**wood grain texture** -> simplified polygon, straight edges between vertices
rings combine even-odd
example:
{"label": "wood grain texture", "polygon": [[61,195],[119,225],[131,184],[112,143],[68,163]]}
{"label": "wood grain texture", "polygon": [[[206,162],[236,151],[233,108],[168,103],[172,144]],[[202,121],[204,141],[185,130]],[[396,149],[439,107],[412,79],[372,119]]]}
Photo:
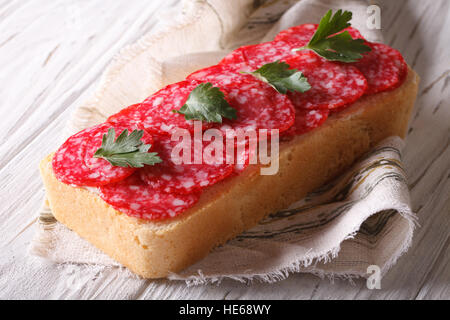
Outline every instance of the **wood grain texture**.
{"label": "wood grain texture", "polygon": [[[450,39],[443,30],[450,30],[450,2],[446,0],[424,1],[416,0],[378,1],[382,9],[382,27],[387,43],[400,50],[408,62],[421,75],[421,87],[407,139],[404,161],[408,171],[414,210],[419,214],[421,227],[417,229],[412,248],[383,279],[381,290],[368,290],[363,279],[352,284],[342,280],[331,281],[304,274],[294,274],[284,281],[272,284],[253,283],[245,284],[227,280],[218,285],[187,287],[183,282],[155,281],[142,281],[125,270],[86,270],[81,266],[47,264],[27,254],[27,247],[34,234],[34,225],[37,211],[44,194],[37,168],[39,160],[59,145],[62,129],[76,106],[93,91],[101,73],[121,47],[134,42],[143,34],[154,29],[161,11],[174,6],[178,1],[115,0],[108,3],[107,9],[101,0],[80,1],[76,0],[2,0],[0,4],[0,62],[2,69],[0,76],[0,115],[2,131],[0,138],[0,248],[0,298],[91,299],[319,299],[450,299],[450,59]],[[85,277],[74,277],[84,271]]]}

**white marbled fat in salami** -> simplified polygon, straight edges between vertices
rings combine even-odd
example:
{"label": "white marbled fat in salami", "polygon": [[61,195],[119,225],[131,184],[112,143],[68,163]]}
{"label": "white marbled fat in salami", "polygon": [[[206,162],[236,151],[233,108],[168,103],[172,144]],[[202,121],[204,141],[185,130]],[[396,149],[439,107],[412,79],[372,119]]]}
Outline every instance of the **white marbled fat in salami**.
{"label": "white marbled fat in salami", "polygon": [[[142,114],[141,123],[144,128],[150,133],[171,135],[176,129],[186,129],[193,133],[194,129],[194,122],[186,120],[184,115],[172,112],[174,110],[178,110],[184,105],[193,89],[194,89],[200,84],[192,81],[183,81],[169,85],[162,89],[145,100],[140,106],[137,111]],[[207,129],[213,125],[206,122],[202,122],[203,129]]]}
{"label": "white marbled fat in salami", "polygon": [[[362,60],[349,64],[358,68],[367,80],[368,86],[365,94],[372,94],[389,90],[395,89],[402,83],[406,76],[407,72],[407,65],[402,56],[398,51],[384,44],[365,42],[365,44],[371,47],[372,51],[363,55]],[[275,41],[282,41],[290,44],[292,49],[304,46],[308,43],[316,30],[318,25],[312,24],[304,24],[287,29],[282,31],[275,37]],[[344,30],[349,32],[353,39],[364,39],[359,31],[351,27]]]}
{"label": "white marbled fat in salami", "polygon": [[304,50],[299,52],[294,56],[284,61],[292,68],[300,70],[307,78],[312,88],[305,92],[289,92],[288,96],[296,108],[305,109],[335,109],[354,102],[364,94],[367,88],[367,82],[364,76],[356,67],[345,64],[330,62],[323,59],[311,51]]}
{"label": "white marbled fat in salami", "polygon": [[[305,46],[313,36],[317,28],[318,24],[304,24],[302,25],[296,26],[280,32],[273,41],[264,43],[240,47],[229,54],[221,60],[220,64],[228,65],[232,69],[249,71],[249,68],[253,71],[265,64],[277,61],[278,60],[283,61],[297,54],[291,50]],[[348,31],[353,39],[363,38],[359,31],[351,27],[349,27],[341,32]]]}
{"label": "white marbled fat in salami", "polygon": [[277,129],[281,132],[285,131],[293,124],[295,115],[295,110],[286,95],[280,94],[269,85],[257,79],[251,75],[239,73],[225,65],[216,65],[198,71],[188,76],[188,80],[195,80],[203,82],[210,82],[221,89],[230,105],[237,110],[237,119],[232,120],[224,119],[222,127],[227,128],[248,130],[269,129]]}
{"label": "white marbled fat in salami", "polygon": [[99,193],[101,198],[115,209],[137,218],[151,220],[161,220],[174,217],[191,207],[197,202],[200,196],[200,192],[193,192],[189,194],[183,194],[167,193],[154,189],[142,180],[138,172],[136,172],[124,180],[99,187]]}
{"label": "white marbled fat in salami", "polygon": [[[141,178],[153,188],[161,191],[175,193],[189,193],[196,190],[200,190],[225,178],[233,172],[233,163],[227,165],[225,155],[225,147],[221,141],[223,154],[216,158],[214,151],[208,159],[203,158],[203,150],[212,142],[206,141],[200,141],[201,148],[194,148],[194,140],[181,142],[177,141],[172,141],[170,137],[164,136],[155,137],[154,147],[153,151],[158,153],[163,162],[152,166],[147,166],[140,170]],[[172,153],[178,144],[179,150],[184,147],[191,153],[187,155],[180,151],[175,154],[178,159],[172,158]],[[175,163],[175,160],[182,160],[183,154],[187,163]],[[194,163],[196,156],[201,163]]]}
{"label": "white marbled fat in salami", "polygon": [[373,94],[394,89],[401,85],[406,76],[408,71],[408,67],[400,52],[384,44],[378,43],[366,43],[371,47],[372,51],[368,53],[359,61],[351,64],[360,70],[367,80],[368,86],[366,94]]}
{"label": "white marbled fat in salami", "polygon": [[[131,175],[137,169],[133,168],[113,166],[106,160],[99,158],[94,158],[93,156],[97,149],[101,146],[103,135],[107,133],[110,128],[114,127],[116,132],[116,138],[123,130],[127,129],[131,132],[135,127],[120,125],[113,125],[109,123],[104,123],[99,125],[86,129],[70,137],[59,149],[55,154],[52,161],[53,170],[58,180],[68,184],[80,186],[99,186],[122,180]],[[147,144],[152,144],[152,137],[145,131],[142,141]]]}
{"label": "white marbled fat in salami", "polygon": [[[317,29],[318,24],[304,24],[292,27],[288,29],[282,31],[275,37],[274,41],[282,41],[290,43],[292,45],[292,49],[302,47],[308,44]],[[350,35],[353,39],[364,39],[360,32],[352,27],[349,27],[340,32],[348,31]]]}
{"label": "white marbled fat in salami", "polygon": [[293,50],[293,45],[287,42],[275,41],[240,47],[232,52],[222,59],[219,65],[226,65],[230,69],[237,71],[243,70],[246,71],[252,71],[257,69],[263,65],[268,63],[287,58],[293,55],[292,48]]}
{"label": "white marbled fat in salami", "polygon": [[303,134],[316,128],[326,121],[330,112],[328,109],[304,109],[296,108],[296,114],[295,121],[294,125],[285,132],[284,132],[283,136],[286,137]]}
{"label": "white marbled fat in salami", "polygon": [[123,109],[117,113],[111,116],[107,120],[107,122],[116,125],[130,125],[137,128],[142,128],[142,120],[143,114],[140,108],[140,104],[135,104],[130,106]]}

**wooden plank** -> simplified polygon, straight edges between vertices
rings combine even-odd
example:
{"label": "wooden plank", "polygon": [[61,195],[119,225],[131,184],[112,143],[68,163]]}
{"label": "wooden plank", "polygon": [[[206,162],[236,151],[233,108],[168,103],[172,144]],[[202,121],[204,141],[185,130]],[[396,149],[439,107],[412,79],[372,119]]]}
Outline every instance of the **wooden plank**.
{"label": "wooden plank", "polygon": [[[417,296],[417,299],[437,300],[436,299],[448,300],[450,296],[450,244],[450,237],[447,237],[447,240],[439,256],[432,269],[429,273],[427,277],[424,281],[424,284]],[[450,203],[447,203],[447,208],[450,207]]]}
{"label": "wooden plank", "polygon": [[[79,1],[54,1],[27,2],[18,1],[7,4],[1,12],[9,15],[0,21],[3,30],[9,31],[0,35],[0,61],[7,67],[3,74],[9,78],[0,78],[3,101],[10,108],[0,108],[3,129],[9,133],[8,138],[1,141],[0,176],[2,183],[0,190],[1,211],[0,242],[8,254],[0,259],[2,296],[22,298],[27,297],[59,298],[94,297],[102,292],[100,284],[104,282],[103,276],[87,273],[86,278],[100,279],[94,285],[89,281],[89,290],[74,290],[67,287],[66,277],[71,266],[41,266],[25,252],[34,233],[33,223],[44,193],[37,169],[38,163],[43,156],[59,145],[63,128],[75,106],[84,100],[95,86],[95,82],[105,67],[120,48],[137,40],[143,32],[151,29],[158,20],[147,18],[164,7],[172,7],[177,1],[153,2],[133,0],[133,7],[129,1],[116,1],[104,11],[104,1],[92,1],[79,8],[84,20],[82,28],[71,33],[66,30],[71,28],[65,25],[67,6],[79,6]],[[134,295],[134,291],[121,293],[120,286],[108,294],[123,297]],[[105,279],[111,279],[117,276],[117,271],[104,272]],[[16,89],[6,93],[6,87]],[[133,288],[128,283],[126,288]]]}
{"label": "wooden plank", "polygon": [[[0,24],[3,30],[9,30],[1,35],[0,43],[7,41],[0,49],[0,62],[4,67],[2,74],[10,76],[0,80],[16,90],[7,92],[5,87],[0,88],[4,104],[15,108],[18,112],[10,112],[8,107],[0,109],[0,116],[5,124],[3,129],[5,133],[0,139],[1,152],[0,159],[0,168],[4,167],[29,141],[35,139],[40,132],[64,110],[61,105],[74,107],[73,101],[82,93],[93,89],[92,85],[98,78],[112,58],[122,47],[136,41],[141,34],[142,25],[151,28],[156,21],[146,19],[163,4],[159,2],[135,1],[132,7],[128,1],[115,1],[108,5],[108,10],[102,10],[101,1],[78,2],[56,1],[46,0],[42,2],[30,1],[23,11],[17,10]],[[26,14],[34,14],[37,18],[33,20]]]}
{"label": "wooden plank", "polygon": [[[392,27],[396,36],[393,45],[400,49],[409,63],[413,65],[421,77],[420,92],[407,140],[407,144],[404,154],[404,162],[409,175],[413,208],[418,214],[421,226],[416,232],[413,246],[386,277],[382,283],[383,290],[369,292],[362,290],[356,297],[361,298],[394,299],[402,298],[415,299],[429,277],[437,278],[434,274],[439,269],[434,266],[443,254],[448,236],[448,213],[450,209],[448,202],[449,192],[448,179],[450,158],[449,141],[449,128],[450,112],[447,101],[450,97],[449,88],[444,86],[445,79],[441,79],[446,67],[450,66],[450,58],[446,52],[450,46],[449,39],[439,31],[448,26],[449,2],[432,2],[408,1],[401,9]],[[430,39],[433,39],[434,47],[429,47]],[[441,103],[441,108],[434,108]],[[394,36],[386,37],[394,40]]]}

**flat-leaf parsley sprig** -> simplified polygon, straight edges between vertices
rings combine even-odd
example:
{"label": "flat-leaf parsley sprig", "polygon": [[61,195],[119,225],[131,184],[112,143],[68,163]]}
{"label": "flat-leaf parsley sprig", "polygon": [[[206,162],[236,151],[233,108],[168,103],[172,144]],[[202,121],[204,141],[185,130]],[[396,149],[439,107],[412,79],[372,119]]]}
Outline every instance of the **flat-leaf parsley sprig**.
{"label": "flat-leaf parsley sprig", "polygon": [[371,48],[363,43],[366,41],[362,39],[353,39],[348,31],[340,32],[351,25],[349,22],[352,18],[352,12],[339,10],[332,16],[332,10],[329,10],[321,20],[315,33],[307,45],[300,48],[294,49],[294,51],[298,51],[308,49],[312,50],[317,54],[326,59],[332,61],[337,61],[349,63],[357,61],[363,57],[362,54],[369,52]]}
{"label": "flat-leaf parsley sprig", "polygon": [[299,70],[295,69],[290,69],[290,66],[284,62],[276,61],[271,63],[265,64],[255,71],[251,72],[240,72],[246,74],[250,74],[262,81],[269,84],[276,90],[280,93],[285,94],[289,91],[305,92],[312,88],[310,84],[309,85],[307,78]]}
{"label": "flat-leaf parsley sprig", "polygon": [[185,104],[178,110],[173,110],[174,113],[184,114],[186,120],[198,120],[210,122],[222,123],[222,118],[224,117],[231,120],[237,118],[237,113],[236,109],[232,108],[226,100],[223,92],[218,87],[214,87],[209,81],[198,85],[190,94]]}
{"label": "flat-leaf parsley sprig", "polygon": [[102,144],[100,148],[95,152],[94,157],[97,158],[101,158],[107,160],[112,166],[127,167],[140,168],[146,165],[153,165],[162,162],[157,153],[150,153],[148,152],[151,146],[150,144],[146,144],[141,140],[145,130],[133,130],[128,136],[128,131],[126,128],[115,140],[116,133],[114,128],[108,129],[108,133],[103,135]]}

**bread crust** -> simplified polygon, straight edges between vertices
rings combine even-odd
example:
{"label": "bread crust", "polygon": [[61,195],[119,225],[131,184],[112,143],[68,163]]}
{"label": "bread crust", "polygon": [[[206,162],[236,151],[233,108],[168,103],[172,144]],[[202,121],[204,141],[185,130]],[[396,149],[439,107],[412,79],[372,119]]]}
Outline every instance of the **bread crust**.
{"label": "bread crust", "polygon": [[268,214],[284,209],[294,202],[338,175],[373,146],[388,136],[405,136],[418,88],[418,75],[410,68],[407,77],[402,85],[394,90],[364,97],[348,108],[332,116],[321,126],[310,132],[280,144],[279,172],[274,176],[260,176],[258,165],[250,166],[240,176],[228,179],[206,189],[197,204],[176,218],[163,221],[147,221],[128,216],[114,209],[93,192],[59,182],[54,176],[51,163],[52,154],[41,161],[40,168],[50,206],[55,218],[114,259],[144,278],[160,278],[181,270],[203,258],[214,248],[255,225]]}

